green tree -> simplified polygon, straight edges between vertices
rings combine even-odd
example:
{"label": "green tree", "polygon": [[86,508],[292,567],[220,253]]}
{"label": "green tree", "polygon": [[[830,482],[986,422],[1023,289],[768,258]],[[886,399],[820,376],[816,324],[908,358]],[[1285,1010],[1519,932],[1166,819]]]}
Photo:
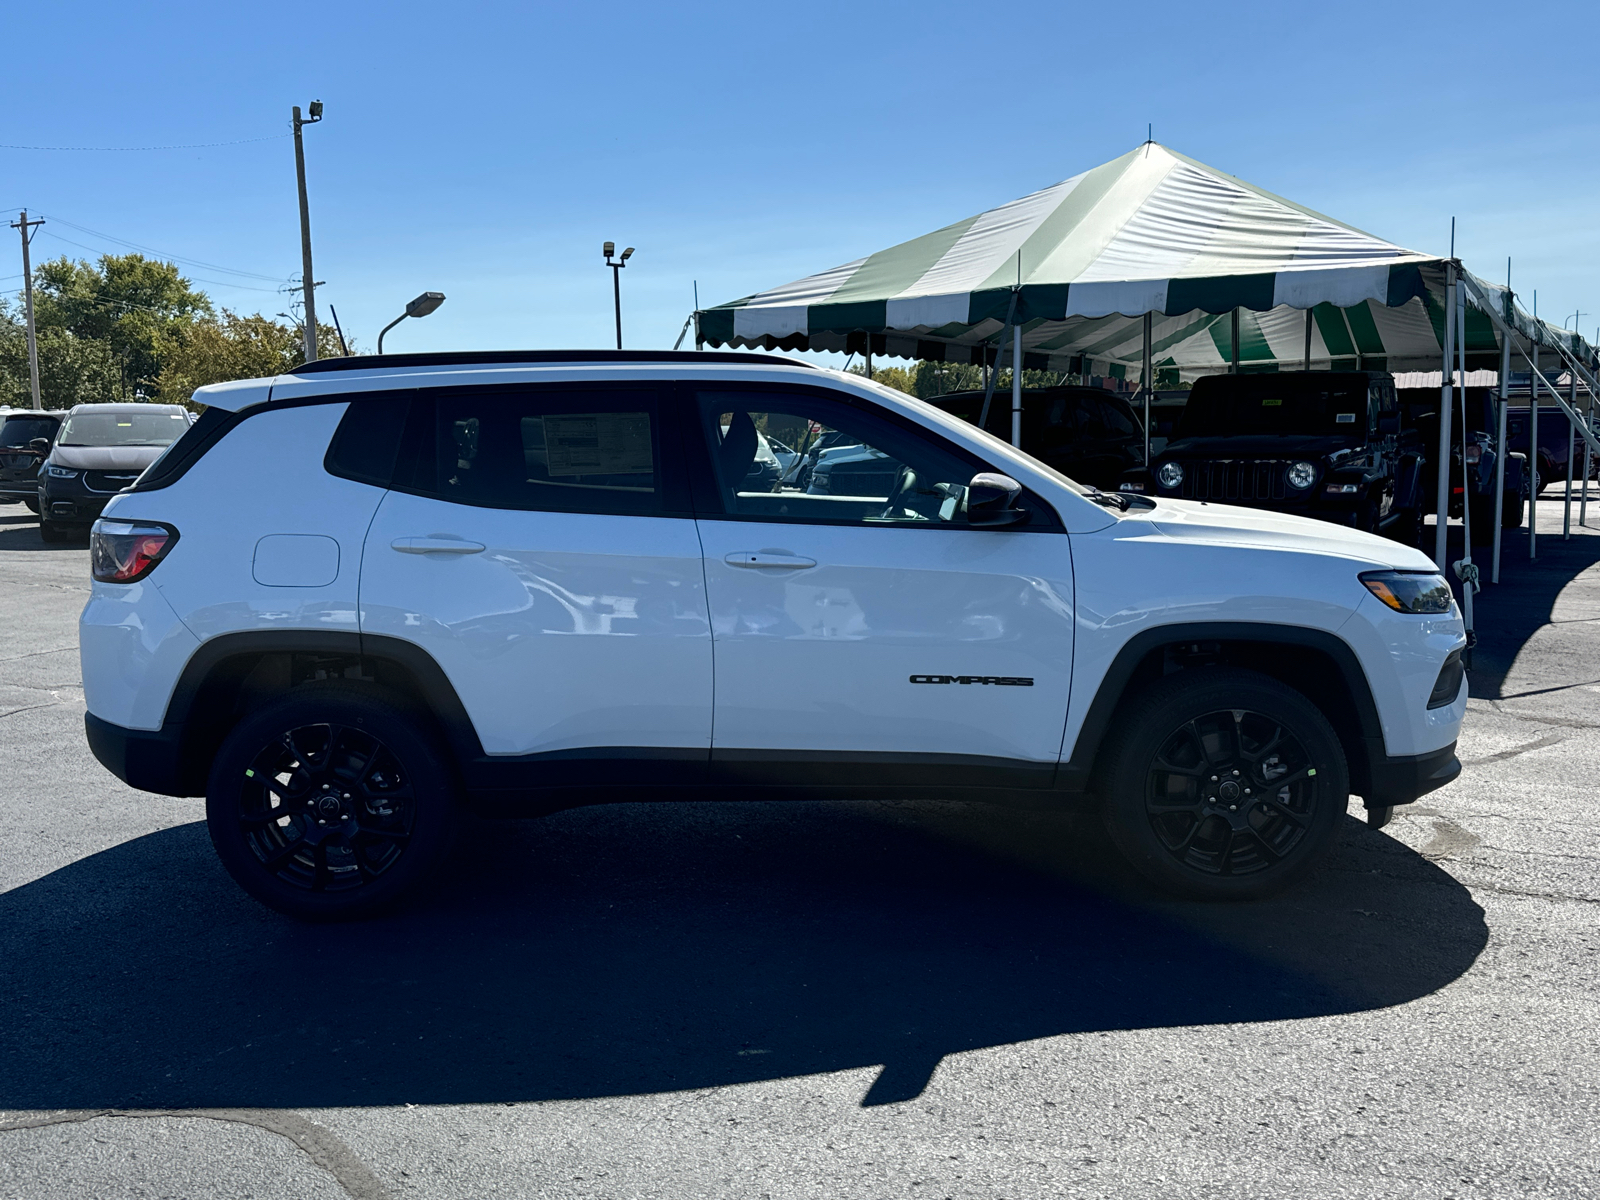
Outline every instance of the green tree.
{"label": "green tree", "polygon": [[[80,337],[58,326],[37,327],[41,403],[48,409],[63,409],[79,403],[118,399],[120,383],[120,363],[107,341]],[[13,306],[0,299],[0,407],[31,408],[31,396],[25,322],[20,305]]]}
{"label": "green tree", "polygon": [[62,257],[42,263],[35,271],[35,318],[41,346],[41,370],[44,374],[45,331],[60,331],[83,343],[101,343],[118,365],[117,386],[107,395],[80,394],[77,402],[106,399],[132,399],[141,391],[154,393],[164,357],[174,341],[194,320],[212,315],[212,305],[205,293],[194,289],[174,264],[155,261],[136,254],[101,256],[97,264]]}
{"label": "green tree", "polygon": [[[166,350],[154,395],[165,403],[190,403],[195,389],[206,384],[276,375],[304,363],[303,326],[281,322],[259,315],[241,315],[224,308],[219,316],[193,321],[174,331]],[[319,356],[333,358],[342,354],[335,331],[329,326],[318,326]]]}

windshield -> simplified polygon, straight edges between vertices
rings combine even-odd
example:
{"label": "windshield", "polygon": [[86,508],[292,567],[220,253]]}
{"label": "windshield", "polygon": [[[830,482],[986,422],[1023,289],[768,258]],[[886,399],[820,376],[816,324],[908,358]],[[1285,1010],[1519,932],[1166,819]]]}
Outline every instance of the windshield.
{"label": "windshield", "polygon": [[6,419],[0,430],[0,445],[11,447],[25,447],[33,439],[42,437],[48,439],[54,435],[58,421],[52,417],[13,416]]}
{"label": "windshield", "polygon": [[1246,435],[1343,435],[1366,437],[1368,416],[1366,378],[1323,382],[1298,377],[1285,380],[1269,375],[1254,376],[1213,376],[1197,380],[1175,431],[1176,438]]}
{"label": "windshield", "polygon": [[166,446],[176,440],[188,427],[187,415],[181,412],[157,411],[153,412],[81,412],[71,415],[62,426],[58,444],[65,446],[105,447],[120,446]]}

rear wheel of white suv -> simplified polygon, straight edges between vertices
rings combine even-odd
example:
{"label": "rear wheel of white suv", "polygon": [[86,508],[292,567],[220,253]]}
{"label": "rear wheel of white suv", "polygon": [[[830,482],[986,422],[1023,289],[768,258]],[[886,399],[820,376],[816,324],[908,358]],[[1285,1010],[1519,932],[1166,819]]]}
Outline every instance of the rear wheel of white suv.
{"label": "rear wheel of white suv", "polygon": [[1248,899],[1267,895],[1303,876],[1330,849],[1348,806],[1348,768],[1337,736],[1324,715],[1300,693],[1263,674],[1231,668],[1200,668],[1159,679],[1130,701],[1107,751],[1108,767],[1104,777],[1105,818],[1110,834],[1135,868],[1163,889],[1199,899]]}
{"label": "rear wheel of white suv", "polygon": [[301,919],[330,920],[364,916],[392,905],[420,884],[447,852],[453,821],[454,781],[436,742],[427,729],[373,689],[341,682],[305,685],[243,720],[226,738],[214,762],[207,790],[207,822],[213,843],[228,872],[253,897],[272,908]]}

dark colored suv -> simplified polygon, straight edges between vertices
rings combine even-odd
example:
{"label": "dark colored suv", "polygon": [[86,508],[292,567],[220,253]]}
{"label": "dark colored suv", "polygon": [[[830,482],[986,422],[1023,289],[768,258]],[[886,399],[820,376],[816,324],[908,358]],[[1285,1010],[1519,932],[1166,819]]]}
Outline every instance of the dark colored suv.
{"label": "dark colored suv", "polygon": [[1135,471],[1122,486],[1127,491],[1152,491],[1157,495],[1269,509],[1324,519],[1416,543],[1426,502],[1422,486],[1426,445],[1416,429],[1403,429],[1392,376],[1384,372],[1331,372],[1321,371],[1208,376],[1196,381],[1172,439],[1153,460],[1149,474]]}
{"label": "dark colored suv", "polygon": [[[1022,450],[1077,482],[1115,491],[1127,471],[1143,463],[1143,427],[1134,409],[1122,398],[1098,387],[1066,386],[1046,389],[1025,389],[1022,394]],[[930,404],[977,425],[985,402],[983,391],[957,393],[930,399]],[[999,388],[993,395],[984,429],[1009,443],[1012,430],[1011,394]]]}
{"label": "dark colored suv", "polygon": [[63,541],[74,528],[85,533],[112,497],[125,488],[189,428],[193,417],[182,406],[139,403],[81,404],[69,410],[37,481],[41,537],[47,541]]}
{"label": "dark colored suv", "polygon": [[[24,502],[31,511],[37,512],[38,476],[46,455],[54,442],[63,414],[58,412],[26,411],[9,413],[0,424],[0,502]],[[35,442],[42,439],[45,445],[36,447]]]}

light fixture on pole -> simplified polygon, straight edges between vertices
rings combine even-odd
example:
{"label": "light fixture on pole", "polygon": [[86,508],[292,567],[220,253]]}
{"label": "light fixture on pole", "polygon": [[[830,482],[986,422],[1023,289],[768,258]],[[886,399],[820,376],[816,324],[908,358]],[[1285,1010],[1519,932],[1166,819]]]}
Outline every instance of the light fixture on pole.
{"label": "light fixture on pole", "polygon": [[612,261],[615,250],[615,242],[607,241],[602,244],[606,265],[613,269],[616,330],[616,348],[622,350],[622,324],[620,300],[620,271],[634,252],[633,246],[625,248],[617,261]]}
{"label": "light fixture on pole", "polygon": [[302,125],[321,122],[324,107],[320,99],[310,102],[308,116],[303,118],[299,106],[292,107],[292,121],[296,163],[302,250],[302,278],[304,294],[304,349],[306,362],[317,359],[317,328],[314,298],[314,280],[302,134]]}
{"label": "light fixture on pole", "polygon": [[408,317],[420,319],[436,311],[446,298],[442,292],[428,291],[421,294],[406,305],[405,311],[381,331],[378,338],[377,349],[378,354],[383,354],[383,339],[385,334]]}

